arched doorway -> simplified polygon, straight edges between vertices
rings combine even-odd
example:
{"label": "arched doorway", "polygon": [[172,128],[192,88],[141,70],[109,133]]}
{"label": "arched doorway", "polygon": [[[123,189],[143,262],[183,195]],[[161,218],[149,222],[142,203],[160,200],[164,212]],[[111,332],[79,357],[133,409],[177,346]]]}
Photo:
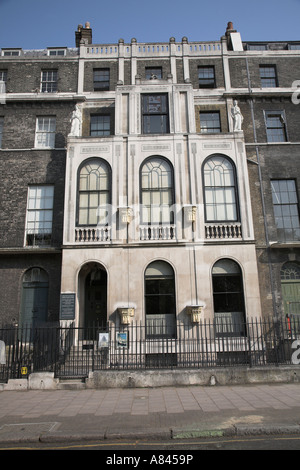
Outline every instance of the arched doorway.
{"label": "arched doorway", "polygon": [[85,329],[97,325],[104,328],[106,327],[107,317],[107,273],[105,268],[99,263],[95,262],[91,262],[83,266],[79,274],[79,299],[80,297],[79,306],[79,326]]}
{"label": "arched doorway", "polygon": [[37,266],[26,271],[22,280],[22,291],[21,306],[20,323],[21,327],[33,327],[40,326],[47,321],[48,303],[48,289],[49,285],[48,280],[48,274],[42,269]]}

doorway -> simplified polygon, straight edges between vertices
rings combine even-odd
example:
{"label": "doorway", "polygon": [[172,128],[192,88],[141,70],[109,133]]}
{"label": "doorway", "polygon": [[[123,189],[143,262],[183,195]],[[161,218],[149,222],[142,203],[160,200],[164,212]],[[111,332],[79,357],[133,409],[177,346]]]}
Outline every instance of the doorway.
{"label": "doorway", "polygon": [[42,268],[31,268],[24,274],[22,282],[22,293],[21,308],[20,323],[22,327],[35,327],[44,325],[47,320],[48,304],[48,275]]}
{"label": "doorway", "polygon": [[91,334],[94,327],[106,329],[107,319],[107,280],[108,278],[106,269],[99,263],[95,262],[90,262],[81,267],[78,279],[79,307],[79,312],[78,325],[82,330],[82,334],[87,340],[90,333]]}
{"label": "doorway", "polygon": [[87,276],[85,282],[85,303],[84,326],[86,327],[91,326],[98,324],[102,327],[106,328],[107,312],[107,274],[105,270],[99,266],[93,268]]}

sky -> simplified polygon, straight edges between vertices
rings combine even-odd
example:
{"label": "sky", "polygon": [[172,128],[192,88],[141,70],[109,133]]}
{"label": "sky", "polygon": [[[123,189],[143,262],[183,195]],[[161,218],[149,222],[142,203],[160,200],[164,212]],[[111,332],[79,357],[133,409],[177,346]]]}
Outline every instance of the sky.
{"label": "sky", "polygon": [[232,21],[234,27],[241,35],[243,41],[286,41],[300,40],[300,0],[253,0],[249,1],[237,0],[154,0],[145,2],[141,0],[0,0],[0,47],[19,47],[25,49],[43,49],[47,47],[75,47],[75,34],[78,24],[90,23],[93,33],[93,44],[116,43],[121,38],[128,44],[134,37],[139,42],[168,42],[171,36],[180,42],[185,35],[189,41],[211,41],[218,40],[224,35],[228,22]]}

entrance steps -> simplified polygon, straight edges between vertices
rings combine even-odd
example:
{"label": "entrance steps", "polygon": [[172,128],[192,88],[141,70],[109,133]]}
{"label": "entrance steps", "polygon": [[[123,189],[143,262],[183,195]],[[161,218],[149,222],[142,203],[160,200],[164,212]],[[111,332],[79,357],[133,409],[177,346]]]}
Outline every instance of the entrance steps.
{"label": "entrance steps", "polygon": [[75,377],[73,378],[67,378],[59,379],[58,388],[60,390],[79,390],[86,389],[86,387],[85,378]]}

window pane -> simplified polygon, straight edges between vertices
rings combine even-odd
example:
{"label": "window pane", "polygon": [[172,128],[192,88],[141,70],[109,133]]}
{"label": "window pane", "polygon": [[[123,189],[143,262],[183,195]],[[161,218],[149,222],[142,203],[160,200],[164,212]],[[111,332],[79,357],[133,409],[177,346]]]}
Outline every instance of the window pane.
{"label": "window pane", "polygon": [[275,66],[261,66],[260,68],[261,86],[264,87],[276,87],[277,85],[276,69]]}
{"label": "window pane", "polygon": [[295,180],[275,180],[271,181],[272,197],[275,222],[278,230],[277,234],[280,241],[299,240],[299,231],[300,227],[299,214],[298,201],[295,183]]}
{"label": "window pane", "polygon": [[161,95],[155,94],[153,95],[143,95],[142,99],[143,127],[143,133],[168,133],[168,110],[167,95],[163,94]]}
{"label": "window pane", "polygon": [[219,112],[201,112],[200,115],[200,122],[201,132],[204,133],[217,133],[221,132],[220,119],[220,117]]}
{"label": "window pane", "polygon": [[78,221],[79,225],[90,225],[105,224],[109,223],[108,205],[110,204],[110,170],[106,162],[99,160],[92,160],[80,169],[79,206]]}
{"label": "window pane", "polygon": [[269,142],[282,142],[286,141],[286,132],[285,127],[284,118],[282,113],[277,114],[268,112],[266,115],[267,134],[267,138]]}
{"label": "window pane", "polygon": [[199,67],[198,70],[199,88],[211,88],[215,87],[215,76],[214,67]]}
{"label": "window pane", "polygon": [[229,220],[234,221],[238,218],[236,196],[235,181],[233,167],[227,158],[215,156],[207,161],[204,167],[205,195],[206,213],[206,221],[224,221]]}

